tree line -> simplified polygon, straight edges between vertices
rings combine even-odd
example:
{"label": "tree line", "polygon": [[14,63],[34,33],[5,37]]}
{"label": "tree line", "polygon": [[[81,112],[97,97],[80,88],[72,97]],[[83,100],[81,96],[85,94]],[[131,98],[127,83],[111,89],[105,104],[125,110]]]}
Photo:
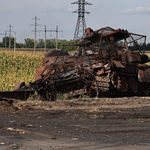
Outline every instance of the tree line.
{"label": "tree line", "polygon": [[143,50],[144,48],[144,46],[146,51],[147,49],[149,52],[150,48],[150,43],[145,44],[145,46],[144,45],[143,43],[139,43],[135,42],[132,46],[129,46],[129,48],[130,50],[134,49],[132,50],[137,50],[138,49]]}
{"label": "tree line", "polygon": [[[16,43],[16,48],[34,48],[34,39],[26,38],[25,40],[24,38],[24,43]],[[56,47],[56,40],[54,39],[47,39],[46,42],[46,48],[49,49],[55,49]],[[58,40],[57,43],[57,47],[58,49],[62,49],[63,45],[67,45],[67,44],[72,42],[72,40],[69,41],[65,40]],[[10,47],[9,46],[9,37],[4,37],[2,40],[2,42],[0,42],[0,47],[5,47],[5,42],[6,44],[6,48]],[[45,41],[42,39],[38,39],[36,42],[36,48],[44,48],[45,46]],[[72,46],[65,46],[65,50],[70,51],[74,50],[76,49]],[[14,39],[12,36],[11,40],[11,44],[10,48],[14,48]],[[5,41],[6,38],[6,43]]]}

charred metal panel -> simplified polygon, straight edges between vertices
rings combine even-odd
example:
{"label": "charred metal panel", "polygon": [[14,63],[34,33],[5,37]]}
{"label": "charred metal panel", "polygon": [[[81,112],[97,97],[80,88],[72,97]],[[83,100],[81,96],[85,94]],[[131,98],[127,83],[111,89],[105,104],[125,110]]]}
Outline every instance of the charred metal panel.
{"label": "charred metal panel", "polygon": [[146,82],[145,73],[144,75],[144,70],[143,69],[139,69],[138,72],[138,78],[139,82]]}
{"label": "charred metal panel", "polygon": [[140,67],[138,73],[138,78],[140,82],[150,82],[150,68],[146,67],[148,66],[142,66],[144,67]]}
{"label": "charred metal panel", "polygon": [[149,62],[149,58],[146,54],[142,54],[144,55],[141,55],[141,63],[143,64],[147,62]]}
{"label": "charred metal panel", "polygon": [[35,80],[38,80],[42,78],[42,76],[41,75],[45,67],[45,66],[37,68],[36,69],[36,75]]}
{"label": "charred metal panel", "polygon": [[150,82],[150,75],[148,70],[146,69],[148,68],[144,69],[144,73],[146,80],[146,82]]}
{"label": "charred metal panel", "polygon": [[6,91],[0,92],[0,98],[4,97],[7,98],[12,98],[21,99],[25,99],[34,94],[36,92],[32,90],[30,91]]}
{"label": "charred metal panel", "polygon": [[127,55],[126,54],[122,54],[121,57],[121,61],[124,63],[128,62],[127,61]]}
{"label": "charred metal panel", "polygon": [[96,74],[97,75],[103,74],[105,72],[103,63],[100,63],[92,65],[92,68]]}
{"label": "charred metal panel", "polygon": [[126,52],[127,56],[127,59],[129,63],[140,63],[141,62],[141,58],[139,53],[134,51],[128,51]]}
{"label": "charred metal panel", "polygon": [[125,66],[124,70],[122,67],[120,70],[120,72],[131,74],[137,74],[138,72],[138,64],[134,63],[128,64],[130,63],[126,63]]}
{"label": "charred metal panel", "polygon": [[43,59],[42,57],[42,62],[43,66],[48,65],[49,65],[55,62],[56,58],[57,57],[44,57]]}
{"label": "charred metal panel", "polygon": [[86,28],[86,36],[88,36],[92,34],[93,32],[94,31],[90,28]]}
{"label": "charred metal panel", "polygon": [[[146,65],[148,74],[150,77],[150,66]],[[149,82],[150,82],[150,81],[149,80]]]}
{"label": "charred metal panel", "polygon": [[[55,57],[46,57],[42,58],[42,62],[43,66],[49,65],[55,62],[55,61],[57,57],[58,56],[53,56]],[[61,57],[58,57],[57,61],[61,61],[65,58],[63,57],[67,57],[66,58],[70,56],[59,56]]]}
{"label": "charred metal panel", "polygon": [[117,61],[113,60],[112,63],[112,65],[115,65],[115,67],[120,68],[125,68],[125,66],[123,66],[123,64],[119,61]]}
{"label": "charred metal panel", "polygon": [[57,50],[53,49],[55,50],[51,50],[49,51],[44,53],[44,57],[48,57],[59,56],[57,55],[62,56],[69,55],[67,51],[63,51]]}

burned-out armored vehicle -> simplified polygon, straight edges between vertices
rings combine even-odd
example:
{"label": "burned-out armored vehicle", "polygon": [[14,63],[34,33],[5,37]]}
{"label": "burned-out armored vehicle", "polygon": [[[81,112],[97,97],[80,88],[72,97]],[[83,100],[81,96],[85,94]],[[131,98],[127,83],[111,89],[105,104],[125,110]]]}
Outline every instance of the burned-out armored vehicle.
{"label": "burned-out armored vehicle", "polygon": [[[70,44],[70,45],[79,47],[79,52],[77,56],[64,55],[60,55],[53,57],[47,57],[43,58],[43,65],[41,68],[37,68],[36,81],[30,85],[45,99],[54,100],[57,93],[62,93],[69,97],[75,96],[83,94],[87,94],[91,96],[109,96],[114,95],[118,96],[131,95],[145,95],[149,94],[150,86],[150,66],[145,64],[150,61],[149,57],[145,53],[145,48],[146,36],[132,33],[128,32],[127,30],[119,29],[116,30],[109,27],[105,27],[95,31],[89,28],[86,29],[86,33],[85,37],[75,42]],[[86,52],[90,50],[96,53],[90,54]],[[60,52],[63,53],[63,48]]]}

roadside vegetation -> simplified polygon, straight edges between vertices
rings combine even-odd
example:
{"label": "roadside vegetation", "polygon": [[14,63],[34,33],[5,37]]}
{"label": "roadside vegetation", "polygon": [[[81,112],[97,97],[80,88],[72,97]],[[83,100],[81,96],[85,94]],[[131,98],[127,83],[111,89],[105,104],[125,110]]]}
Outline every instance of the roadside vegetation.
{"label": "roadside vegetation", "polygon": [[26,82],[26,83],[35,81],[36,68],[42,66],[42,57],[44,57],[44,54],[42,53],[36,53],[18,52],[16,53],[12,52],[0,52],[0,79],[1,77],[0,84],[0,91],[9,91],[13,90],[14,86],[19,82]]}

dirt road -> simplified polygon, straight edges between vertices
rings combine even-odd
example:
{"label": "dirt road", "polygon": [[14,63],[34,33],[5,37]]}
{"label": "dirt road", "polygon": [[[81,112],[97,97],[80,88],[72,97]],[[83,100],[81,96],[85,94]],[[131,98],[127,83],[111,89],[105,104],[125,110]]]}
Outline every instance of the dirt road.
{"label": "dirt road", "polygon": [[140,149],[145,150],[150,150],[150,97],[125,97],[123,98],[109,98],[87,99],[61,100],[52,102],[50,101],[26,101],[8,100],[0,99],[0,150],[69,150],[98,150],[96,149],[105,150],[136,150]]}

